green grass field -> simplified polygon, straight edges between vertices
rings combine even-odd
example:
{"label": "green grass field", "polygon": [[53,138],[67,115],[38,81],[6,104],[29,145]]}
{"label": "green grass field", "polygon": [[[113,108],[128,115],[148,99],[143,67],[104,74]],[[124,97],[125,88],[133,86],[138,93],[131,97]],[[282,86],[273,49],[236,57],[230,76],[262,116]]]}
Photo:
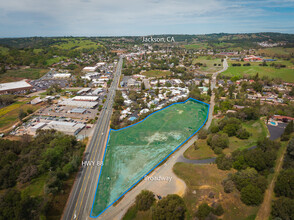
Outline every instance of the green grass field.
{"label": "green grass field", "polygon": [[11,126],[19,121],[18,115],[21,108],[25,113],[28,109],[33,109],[31,110],[35,111],[40,108],[40,104],[38,105],[25,104],[30,100],[26,100],[24,101],[19,101],[12,104],[6,107],[0,109],[0,131],[2,131],[11,127]]}
{"label": "green grass field", "polygon": [[[198,63],[202,63],[206,65],[207,66],[201,66],[199,70],[197,70],[201,72],[212,73],[222,69],[222,63],[220,58],[212,58],[208,56],[201,56],[196,59],[194,59],[192,63],[194,64]],[[214,66],[214,64],[218,64],[217,65],[217,66]],[[220,66],[218,66],[219,65],[220,63]]]}
{"label": "green grass field", "polygon": [[62,57],[64,56],[60,57],[57,57],[46,60],[47,65],[51,66],[52,64],[57,63],[63,60],[66,60],[68,58],[66,57]]}
{"label": "green grass field", "polygon": [[155,70],[151,70],[149,71],[143,72],[142,75],[144,75],[148,77],[155,77],[160,78],[171,75],[171,72],[169,71]]}
{"label": "green grass field", "polygon": [[202,49],[206,49],[208,48],[208,44],[206,43],[200,43],[199,41],[199,43],[184,45],[185,50],[186,49],[193,49],[197,50]]}
{"label": "green grass field", "polygon": [[277,69],[273,67],[269,66],[259,66],[260,62],[250,62],[251,66],[246,66],[234,67],[233,68],[232,63],[239,63],[243,64],[246,62],[235,62],[229,61],[229,67],[226,71],[222,73],[222,75],[231,77],[236,76],[241,77],[245,75],[253,76],[257,74],[258,73],[260,77],[264,76],[268,76],[270,78],[280,78],[285,81],[288,82],[294,82],[294,65],[289,61],[287,61],[279,60],[274,63],[281,64],[285,64],[287,68],[283,68]]}
{"label": "green grass field", "polygon": [[23,79],[37,79],[41,77],[47,73],[49,71],[46,69],[34,69],[31,68],[27,69],[9,70],[6,73],[2,74],[0,74],[0,81],[1,83],[6,82],[11,82]]}
{"label": "green grass field", "polygon": [[91,49],[98,49],[99,47],[103,47],[103,46],[96,43],[90,40],[85,39],[81,38],[77,38],[79,39],[64,39],[63,42],[58,42],[56,46],[55,44],[54,47],[56,47],[60,49],[67,50],[71,50],[76,49],[74,50]]}
{"label": "green grass field", "polygon": [[282,56],[286,55],[286,56],[294,53],[294,48],[288,48],[276,47],[272,47],[274,48],[270,48],[260,49],[258,50],[257,53],[262,55],[271,57],[276,56]]}
{"label": "green grass field", "polygon": [[[253,207],[247,206],[241,202],[239,192],[236,190],[229,194],[225,193],[221,184],[222,180],[226,178],[228,174],[233,171],[227,171],[219,170],[216,165],[198,165],[182,163],[176,163],[173,168],[173,170],[178,177],[184,180],[187,186],[186,194],[184,196],[184,200],[188,209],[186,219],[193,219],[195,211],[196,213],[197,208],[202,202],[206,202],[210,205],[215,202],[220,202],[224,208],[225,212],[221,219],[232,220],[240,220],[245,219],[249,216],[255,215],[257,213],[258,207]],[[214,198],[209,198],[208,196],[210,192],[216,193],[215,194]]]}

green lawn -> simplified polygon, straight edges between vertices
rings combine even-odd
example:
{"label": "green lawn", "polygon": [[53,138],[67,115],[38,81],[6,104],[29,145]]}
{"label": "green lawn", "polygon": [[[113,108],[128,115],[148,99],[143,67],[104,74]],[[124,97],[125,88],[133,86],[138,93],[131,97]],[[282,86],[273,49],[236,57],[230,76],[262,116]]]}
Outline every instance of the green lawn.
{"label": "green lawn", "polygon": [[[258,207],[251,207],[247,206],[241,202],[239,192],[236,190],[229,194],[225,193],[221,184],[222,180],[226,178],[228,174],[233,171],[227,171],[219,170],[216,165],[198,165],[182,163],[176,163],[173,168],[173,170],[178,177],[184,180],[187,186],[186,194],[184,196],[184,200],[186,204],[188,210],[186,219],[193,219],[194,214],[196,211],[198,206],[204,201],[211,205],[214,202],[220,202],[224,208],[225,212],[221,219],[232,220],[241,219],[239,220],[245,219],[249,216],[256,214]],[[214,198],[209,198],[208,196],[210,192],[216,193],[215,194]]]}
{"label": "green lawn", "polygon": [[269,66],[259,66],[260,62],[255,63],[251,61],[251,66],[237,66],[233,67],[231,63],[239,63],[243,64],[246,62],[235,62],[229,61],[229,68],[224,72],[221,74],[223,75],[231,77],[236,76],[241,77],[245,75],[254,76],[257,72],[261,78],[263,76],[267,76],[270,78],[280,78],[285,81],[288,82],[294,82],[294,66],[291,62],[287,61],[279,60],[274,63],[281,64],[285,64],[287,68],[283,68],[277,69],[273,67]]}
{"label": "green lawn", "polygon": [[0,74],[0,81],[1,83],[6,82],[10,82],[19,80],[24,79],[37,79],[41,77],[47,73],[49,71],[46,69],[36,69],[30,68],[28,69],[9,70],[6,73],[2,74]]}
{"label": "green lawn", "polygon": [[171,72],[170,71],[156,70],[151,70],[149,71],[143,72],[142,75],[144,75],[148,77],[155,77],[160,78],[171,75]]}
{"label": "green lawn", "polygon": [[[201,66],[199,70],[201,72],[203,72],[212,73],[222,69],[222,63],[220,58],[213,58],[209,56],[201,56],[196,59],[193,59],[193,64],[200,63],[202,63],[206,65],[207,66]],[[214,66],[214,64],[218,64],[217,65],[217,66]],[[219,65],[220,63],[220,66],[218,66]]]}

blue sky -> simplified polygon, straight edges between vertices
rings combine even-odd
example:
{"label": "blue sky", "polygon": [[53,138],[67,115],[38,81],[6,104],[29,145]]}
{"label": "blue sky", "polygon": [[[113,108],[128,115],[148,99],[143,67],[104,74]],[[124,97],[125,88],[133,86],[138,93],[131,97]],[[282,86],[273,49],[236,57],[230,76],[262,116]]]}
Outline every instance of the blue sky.
{"label": "blue sky", "polygon": [[164,34],[196,34],[217,33],[221,32],[228,33],[273,32],[294,33],[294,0],[177,0],[45,0],[0,0],[0,37],[52,36],[110,36]]}

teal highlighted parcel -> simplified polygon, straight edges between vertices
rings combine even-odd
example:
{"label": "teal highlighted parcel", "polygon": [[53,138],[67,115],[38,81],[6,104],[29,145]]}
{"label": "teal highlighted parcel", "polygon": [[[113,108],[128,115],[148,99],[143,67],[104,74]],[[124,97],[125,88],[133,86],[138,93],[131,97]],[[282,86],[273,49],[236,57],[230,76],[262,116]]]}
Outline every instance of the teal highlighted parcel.
{"label": "teal highlighted parcel", "polygon": [[150,172],[194,134],[204,125],[207,119],[209,110],[209,105],[191,98],[190,97],[187,101],[173,104],[150,115],[142,121],[128,127],[117,130],[111,129],[108,138],[102,169],[98,180],[98,184],[91,213],[91,217],[97,217],[102,213]]}

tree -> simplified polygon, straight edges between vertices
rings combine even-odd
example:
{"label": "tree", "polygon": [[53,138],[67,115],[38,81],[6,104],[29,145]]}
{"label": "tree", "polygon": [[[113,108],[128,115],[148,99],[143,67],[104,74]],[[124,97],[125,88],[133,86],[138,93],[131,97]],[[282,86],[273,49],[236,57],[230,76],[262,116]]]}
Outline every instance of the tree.
{"label": "tree", "polygon": [[224,210],[221,204],[217,204],[215,208],[214,206],[214,210],[213,208],[212,213],[218,216],[220,216],[224,214]]}
{"label": "tree", "polygon": [[227,193],[231,193],[234,189],[234,182],[230,179],[229,178],[224,180],[223,179],[222,184],[224,188],[224,192]]}
{"label": "tree", "polygon": [[152,218],[155,220],[181,220],[185,219],[186,206],[182,198],[179,196],[175,194],[171,194],[160,200],[156,205],[154,209],[152,214]]}
{"label": "tree", "polygon": [[250,137],[250,133],[244,128],[239,129],[236,133],[236,137],[238,137],[240,139],[248,139]]}
{"label": "tree", "polygon": [[220,154],[222,155],[220,155],[216,158],[216,162],[218,169],[225,170],[230,170],[232,167],[232,158],[228,155]]}
{"label": "tree", "polygon": [[250,184],[246,186],[241,190],[241,200],[244,204],[248,205],[253,206],[259,205],[262,201],[263,199],[263,195],[261,191],[258,187],[251,184]]}
{"label": "tree", "polygon": [[154,204],[155,200],[155,198],[153,192],[146,190],[142,190],[141,193],[136,196],[136,198],[135,202],[138,209],[138,210],[142,211],[146,211],[150,209],[150,207]]}
{"label": "tree", "polygon": [[21,121],[23,121],[21,120],[27,116],[27,115],[26,111],[25,113],[22,109],[20,109],[19,114],[18,116]]}
{"label": "tree", "polygon": [[207,130],[203,129],[201,129],[198,134],[199,139],[206,139],[207,137]]}
{"label": "tree", "polygon": [[201,220],[206,218],[213,210],[207,203],[202,203],[198,208],[197,212],[196,213],[196,217],[197,217]]}
{"label": "tree", "polygon": [[293,213],[294,207],[294,200],[292,199],[287,198],[283,197],[281,197],[274,201],[273,202],[272,209],[271,213],[273,217],[279,218],[284,220],[293,220],[294,218],[294,211]]}
{"label": "tree", "polygon": [[276,182],[274,190],[276,194],[276,196],[284,196],[289,198],[294,199],[294,169],[288,169],[286,170],[282,170],[279,175]]}

